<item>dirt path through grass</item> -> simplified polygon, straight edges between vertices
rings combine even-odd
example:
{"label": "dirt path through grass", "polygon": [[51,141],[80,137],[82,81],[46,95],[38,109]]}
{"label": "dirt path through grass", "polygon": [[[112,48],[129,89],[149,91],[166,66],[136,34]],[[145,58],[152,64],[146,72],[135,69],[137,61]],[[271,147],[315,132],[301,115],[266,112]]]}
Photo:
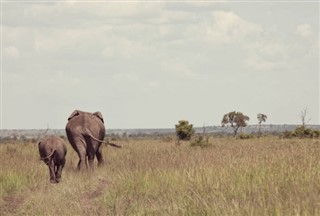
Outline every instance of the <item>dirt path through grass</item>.
{"label": "dirt path through grass", "polygon": [[25,198],[19,195],[11,195],[3,198],[3,202],[0,204],[1,214],[6,215],[8,215],[15,214],[19,208],[20,207],[21,207],[25,199]]}
{"label": "dirt path through grass", "polygon": [[81,200],[81,202],[84,206],[84,215],[90,215],[94,213],[94,215],[106,215],[105,213],[105,209],[99,203],[97,199],[98,198],[102,195],[103,195],[107,188],[107,181],[105,177],[100,177],[98,180],[99,182],[97,187],[92,191],[86,192],[82,195]]}

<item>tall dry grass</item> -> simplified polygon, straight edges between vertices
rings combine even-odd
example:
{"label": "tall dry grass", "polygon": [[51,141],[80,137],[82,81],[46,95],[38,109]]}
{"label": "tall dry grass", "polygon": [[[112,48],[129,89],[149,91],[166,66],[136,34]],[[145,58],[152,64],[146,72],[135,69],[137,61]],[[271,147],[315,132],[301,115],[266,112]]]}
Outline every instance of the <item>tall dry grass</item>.
{"label": "tall dry grass", "polygon": [[[232,138],[210,139],[211,146],[207,148],[190,147],[188,143],[177,146],[173,142],[166,142],[159,140],[136,140],[122,141],[123,149],[104,148],[106,167],[97,168],[92,172],[86,171],[79,173],[74,170],[78,160],[76,155],[72,149],[68,146],[67,162],[62,174],[62,182],[58,184],[50,184],[48,170],[44,163],[38,160],[37,144],[31,143],[2,144],[0,149],[1,167],[0,183],[1,209],[5,214],[12,215],[320,215],[320,144],[319,139],[280,139],[271,137],[257,139],[237,140]],[[11,206],[8,201],[14,202]]]}

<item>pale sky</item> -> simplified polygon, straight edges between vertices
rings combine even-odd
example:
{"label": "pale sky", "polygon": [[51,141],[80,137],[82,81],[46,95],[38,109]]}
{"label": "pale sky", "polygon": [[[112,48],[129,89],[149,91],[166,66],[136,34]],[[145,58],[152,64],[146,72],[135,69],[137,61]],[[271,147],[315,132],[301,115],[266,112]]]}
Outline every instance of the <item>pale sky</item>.
{"label": "pale sky", "polygon": [[309,124],[320,124],[319,106],[319,1],[231,1],[215,2],[169,1],[147,2],[57,1],[20,1],[2,0],[1,5],[1,64],[1,129],[64,129],[68,116],[76,109],[92,112],[99,111],[103,114],[107,128],[172,128],[181,119],[189,120],[194,126],[211,125],[221,125],[222,116],[231,111],[239,111],[250,117],[249,124],[257,124],[257,113],[265,113],[268,117],[266,124],[301,124],[300,112],[307,108]]}

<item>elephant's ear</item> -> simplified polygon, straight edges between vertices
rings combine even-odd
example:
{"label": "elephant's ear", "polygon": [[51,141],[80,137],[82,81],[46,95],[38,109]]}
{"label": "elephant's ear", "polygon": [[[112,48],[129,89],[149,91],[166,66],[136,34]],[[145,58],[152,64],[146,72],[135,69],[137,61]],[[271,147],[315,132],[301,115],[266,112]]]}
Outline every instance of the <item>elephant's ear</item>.
{"label": "elephant's ear", "polygon": [[93,113],[94,116],[96,116],[104,123],[103,117],[101,113],[97,111],[98,112]]}
{"label": "elephant's ear", "polygon": [[76,116],[80,114],[78,110],[76,110],[69,116],[68,121],[74,117],[75,116]]}

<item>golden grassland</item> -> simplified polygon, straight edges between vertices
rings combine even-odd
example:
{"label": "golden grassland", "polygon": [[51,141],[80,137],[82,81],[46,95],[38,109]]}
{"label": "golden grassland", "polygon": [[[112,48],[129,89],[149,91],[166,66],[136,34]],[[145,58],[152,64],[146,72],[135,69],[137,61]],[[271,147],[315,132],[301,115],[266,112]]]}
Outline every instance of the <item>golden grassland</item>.
{"label": "golden grassland", "polygon": [[280,139],[276,137],[265,137],[245,140],[230,138],[209,138],[211,145],[205,148],[191,147],[187,142],[176,146],[174,141],[153,139],[118,141],[124,147],[118,150],[104,145],[103,150],[106,163],[104,167],[96,168],[92,171],[77,172],[76,167],[78,160],[76,153],[68,146],[67,162],[62,174],[62,181],[58,184],[50,184],[48,169],[39,157],[36,143],[24,142],[1,144],[0,153],[1,162],[0,185],[0,202],[1,215],[320,215],[320,139]]}

